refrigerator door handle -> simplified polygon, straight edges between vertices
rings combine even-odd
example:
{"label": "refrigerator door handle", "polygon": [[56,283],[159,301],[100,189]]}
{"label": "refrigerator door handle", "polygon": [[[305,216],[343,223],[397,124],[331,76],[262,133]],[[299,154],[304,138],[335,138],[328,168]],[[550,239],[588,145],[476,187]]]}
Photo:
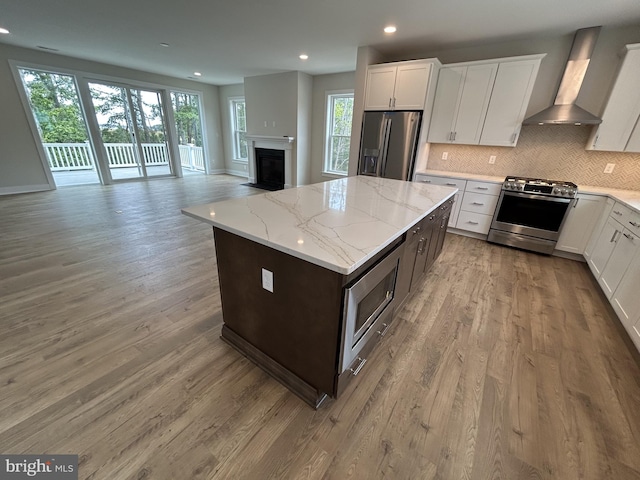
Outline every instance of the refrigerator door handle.
{"label": "refrigerator door handle", "polygon": [[384,129],[383,142],[381,148],[381,160],[378,165],[377,176],[379,177],[385,175],[388,154],[389,140],[391,129],[391,124],[392,122],[390,118],[384,118]]}

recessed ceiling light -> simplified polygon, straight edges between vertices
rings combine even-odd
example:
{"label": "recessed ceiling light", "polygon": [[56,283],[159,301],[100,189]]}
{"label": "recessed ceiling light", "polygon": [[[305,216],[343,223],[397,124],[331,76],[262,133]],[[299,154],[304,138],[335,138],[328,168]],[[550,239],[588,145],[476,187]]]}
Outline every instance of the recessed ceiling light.
{"label": "recessed ceiling light", "polygon": [[302,60],[306,60],[310,57],[309,56],[305,54],[302,54],[298,57]]}
{"label": "recessed ceiling light", "polygon": [[194,76],[199,77],[202,75],[200,72],[194,72],[194,74],[193,72]]}
{"label": "recessed ceiling light", "polygon": [[163,42],[159,44],[161,45],[159,46],[167,47],[171,46],[167,43]]}
{"label": "recessed ceiling light", "polygon": [[0,28],[0,34],[9,34],[10,32],[10,31],[4,28]]}
{"label": "recessed ceiling light", "polygon": [[395,26],[388,26],[384,28],[384,32],[389,34],[391,33],[395,33],[397,29],[396,28]]}

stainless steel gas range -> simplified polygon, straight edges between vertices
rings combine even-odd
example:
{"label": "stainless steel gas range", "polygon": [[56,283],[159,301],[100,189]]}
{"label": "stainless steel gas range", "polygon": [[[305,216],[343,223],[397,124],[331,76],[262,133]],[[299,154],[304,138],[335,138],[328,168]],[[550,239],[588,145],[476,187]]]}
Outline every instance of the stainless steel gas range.
{"label": "stainless steel gas range", "polygon": [[575,200],[578,188],[574,183],[568,182],[519,177],[507,177],[503,183],[501,192],[492,221],[488,237],[489,242],[511,246],[540,253],[549,254],[553,252],[569,209]]}

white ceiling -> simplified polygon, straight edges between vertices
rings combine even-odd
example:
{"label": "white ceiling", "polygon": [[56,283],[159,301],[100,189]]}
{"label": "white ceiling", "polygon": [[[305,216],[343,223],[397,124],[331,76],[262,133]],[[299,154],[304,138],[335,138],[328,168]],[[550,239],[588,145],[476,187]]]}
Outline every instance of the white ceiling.
{"label": "white ceiling", "polygon": [[[605,27],[640,24],[640,0],[296,0],[192,0],[183,2],[163,0],[62,0],[58,1],[0,0],[0,26],[11,30],[11,35],[0,35],[0,42],[31,48],[45,47],[58,49],[61,54],[183,78],[192,76],[194,71],[203,72],[200,81],[218,85],[241,83],[244,77],[285,71],[298,70],[314,75],[355,70],[357,47],[367,45],[374,46],[384,53],[393,54],[407,48],[432,49],[498,41],[527,36],[567,34],[579,28],[601,25]],[[386,24],[395,24],[399,31],[390,37],[381,31]],[[310,59],[304,62],[297,57],[306,52]],[[170,43],[170,47],[161,47],[160,42]]]}

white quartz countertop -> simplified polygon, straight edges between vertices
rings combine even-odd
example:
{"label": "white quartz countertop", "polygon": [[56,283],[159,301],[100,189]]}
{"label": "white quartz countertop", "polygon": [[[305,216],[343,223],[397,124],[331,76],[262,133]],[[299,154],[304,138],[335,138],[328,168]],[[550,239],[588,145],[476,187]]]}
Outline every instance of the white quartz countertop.
{"label": "white quartz countertop", "polygon": [[[640,191],[632,190],[622,190],[605,187],[592,186],[579,184],[578,189],[579,193],[603,195],[608,196],[615,200],[625,204],[640,213]],[[483,181],[497,183],[502,183],[505,177],[499,177],[466,173],[435,170],[425,170],[421,171],[417,171],[416,174],[456,178],[471,180]]]}
{"label": "white quartz countertop", "polygon": [[457,192],[456,188],[372,177],[356,176],[316,184],[190,207],[181,210],[184,214],[211,225],[342,274],[350,274]]}

